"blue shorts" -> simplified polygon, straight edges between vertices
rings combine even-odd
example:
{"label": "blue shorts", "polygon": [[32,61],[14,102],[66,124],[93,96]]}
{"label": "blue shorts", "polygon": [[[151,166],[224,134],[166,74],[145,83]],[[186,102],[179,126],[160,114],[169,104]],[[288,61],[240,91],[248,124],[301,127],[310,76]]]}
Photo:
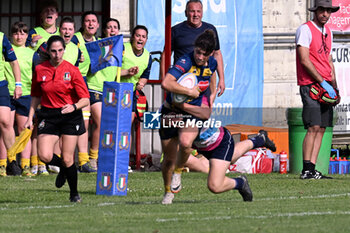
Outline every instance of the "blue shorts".
{"label": "blue shorts", "polygon": [[204,151],[198,150],[198,153],[203,154],[208,160],[211,159],[216,159],[223,160],[231,162],[233,156],[234,150],[234,142],[233,137],[232,137],[230,132],[225,128],[224,129],[224,135],[221,142],[220,143],[216,148],[210,151]]}
{"label": "blue shorts", "polygon": [[5,80],[1,81],[0,82],[0,106],[4,106],[11,107],[10,94],[9,96],[8,82]]}
{"label": "blue shorts", "polygon": [[29,114],[30,107],[31,103],[31,96],[29,95],[25,96],[21,96],[19,99],[15,99],[11,98],[11,111],[16,111],[17,114],[24,116],[28,116]]}
{"label": "blue shorts", "polygon": [[101,92],[93,91],[89,90],[90,96],[90,105],[92,105],[99,102],[102,102],[103,94]]}

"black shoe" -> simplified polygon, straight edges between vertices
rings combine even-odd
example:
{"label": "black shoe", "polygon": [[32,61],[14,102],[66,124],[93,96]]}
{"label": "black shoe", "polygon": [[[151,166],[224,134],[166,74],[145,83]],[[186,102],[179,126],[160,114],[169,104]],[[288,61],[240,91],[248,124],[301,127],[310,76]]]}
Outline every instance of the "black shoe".
{"label": "black shoe", "polygon": [[314,179],[334,179],[332,177],[326,176],[324,175],[320,172],[316,170],[314,171],[312,172],[314,173],[312,173],[314,177]]}
{"label": "black shoe", "polygon": [[60,188],[65,184],[66,180],[66,176],[64,172],[65,169],[62,166],[60,170],[60,171],[57,176],[56,178],[55,185],[58,188]]}
{"label": "black shoe", "polygon": [[268,134],[267,131],[263,130],[260,130],[258,135],[261,135],[264,139],[265,142],[264,147],[268,148],[269,149],[273,152],[277,151],[276,150],[276,147],[274,142],[268,138]]}
{"label": "black shoe", "polygon": [[15,161],[14,159],[12,162],[8,164],[7,168],[7,172],[9,175],[20,176],[22,174],[22,170],[17,163],[16,159]]}
{"label": "black shoe", "polygon": [[314,175],[312,174],[314,173],[308,170],[302,170],[301,174],[300,175],[300,179],[315,179]]}
{"label": "black shoe", "polygon": [[238,177],[241,178],[242,178],[244,182],[243,185],[242,189],[238,190],[242,197],[244,201],[249,201],[250,203],[253,199],[253,195],[252,192],[248,183],[247,177],[243,175]]}
{"label": "black shoe", "polygon": [[70,202],[79,203],[83,202],[82,201],[81,196],[80,198],[79,194],[73,194],[75,195],[71,195],[70,198]]}

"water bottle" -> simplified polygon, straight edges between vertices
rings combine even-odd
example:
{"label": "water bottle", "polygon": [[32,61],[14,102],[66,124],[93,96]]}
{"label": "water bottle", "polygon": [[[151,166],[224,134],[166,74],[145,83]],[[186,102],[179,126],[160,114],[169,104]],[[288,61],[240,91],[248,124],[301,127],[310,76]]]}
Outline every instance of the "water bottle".
{"label": "water bottle", "polygon": [[287,172],[287,162],[288,158],[287,157],[287,153],[285,151],[281,151],[280,154],[279,158],[280,164],[279,171],[280,169],[280,174],[286,174]]}

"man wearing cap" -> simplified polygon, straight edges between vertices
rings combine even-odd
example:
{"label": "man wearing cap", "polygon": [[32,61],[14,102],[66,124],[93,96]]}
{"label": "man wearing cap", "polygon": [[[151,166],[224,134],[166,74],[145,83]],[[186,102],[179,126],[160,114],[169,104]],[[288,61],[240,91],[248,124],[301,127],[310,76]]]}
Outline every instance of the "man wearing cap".
{"label": "man wearing cap", "polygon": [[300,93],[303,104],[303,108],[302,117],[305,129],[308,129],[303,142],[303,169],[300,176],[301,179],[331,179],[315,169],[316,164],[323,137],[326,127],[332,126],[333,116],[333,110],[332,105],[322,104],[310,97],[310,86],[314,83],[319,83],[324,90],[328,93],[331,98],[336,97],[336,92],[337,86],[334,68],[331,55],[332,47],[332,32],[326,24],[332,14],[340,9],[332,5],[332,0],[315,0],[315,5],[307,10],[314,12],[314,18],[298,28],[296,32],[296,54],[297,76],[297,82],[300,87]]}

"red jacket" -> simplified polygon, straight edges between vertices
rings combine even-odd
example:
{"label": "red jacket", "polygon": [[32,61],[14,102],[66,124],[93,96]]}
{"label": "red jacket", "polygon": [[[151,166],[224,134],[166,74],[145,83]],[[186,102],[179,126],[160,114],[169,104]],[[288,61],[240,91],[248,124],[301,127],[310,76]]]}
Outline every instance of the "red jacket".
{"label": "red jacket", "polygon": [[32,82],[31,96],[36,97],[41,97],[41,105],[48,108],[61,108],[67,104],[73,104],[77,102],[82,98],[89,98],[89,93],[87,87],[81,74],[78,68],[64,60],[57,68],[53,67],[49,61],[44,62],[36,66],[35,71]]}

